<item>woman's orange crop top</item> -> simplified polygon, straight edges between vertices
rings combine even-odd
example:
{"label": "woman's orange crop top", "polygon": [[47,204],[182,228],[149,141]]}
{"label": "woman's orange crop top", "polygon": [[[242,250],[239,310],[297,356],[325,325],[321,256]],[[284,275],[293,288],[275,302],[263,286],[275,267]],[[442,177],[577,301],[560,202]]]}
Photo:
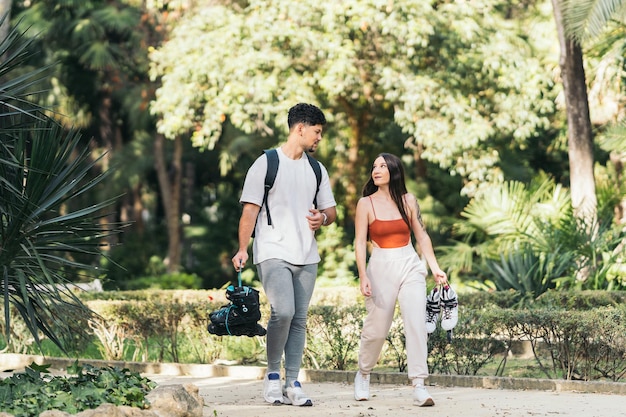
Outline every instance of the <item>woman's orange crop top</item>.
{"label": "woman's orange crop top", "polygon": [[[381,248],[396,248],[406,246],[410,241],[410,229],[403,219],[387,220],[382,220],[376,219],[375,210],[374,213],[375,220],[370,224],[368,229],[370,238],[375,243]],[[374,206],[370,196],[370,201],[374,210]]]}
{"label": "woman's orange crop top", "polygon": [[381,220],[375,219],[369,226],[369,231],[370,239],[376,243],[381,248],[393,248],[404,247],[409,243],[410,237],[410,230],[403,219],[391,220]]}

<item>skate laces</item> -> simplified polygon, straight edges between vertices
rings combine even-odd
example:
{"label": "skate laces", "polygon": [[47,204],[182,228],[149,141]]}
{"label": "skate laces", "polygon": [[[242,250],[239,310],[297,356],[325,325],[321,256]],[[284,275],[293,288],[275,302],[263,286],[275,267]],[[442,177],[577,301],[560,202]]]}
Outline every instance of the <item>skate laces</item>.
{"label": "skate laces", "polygon": [[426,329],[429,334],[435,331],[440,310],[440,294],[439,287],[435,286],[430,292],[427,296],[426,301]]}
{"label": "skate laces", "polygon": [[436,321],[438,313],[439,313],[441,308],[440,305],[440,293],[438,287],[434,287],[428,295],[427,298],[426,310],[427,316],[427,321]]}
{"label": "skate laces", "polygon": [[442,315],[442,322],[445,320],[454,320],[454,309],[458,307],[458,301],[456,293],[449,285],[446,285],[441,292],[441,298],[440,296]]}

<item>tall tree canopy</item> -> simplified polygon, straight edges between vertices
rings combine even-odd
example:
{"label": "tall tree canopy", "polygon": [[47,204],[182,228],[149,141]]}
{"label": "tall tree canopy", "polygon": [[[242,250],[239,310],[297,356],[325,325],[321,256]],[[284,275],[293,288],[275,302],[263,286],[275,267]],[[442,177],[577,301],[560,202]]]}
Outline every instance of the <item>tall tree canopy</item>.
{"label": "tall tree canopy", "polygon": [[190,134],[194,146],[211,149],[220,138],[225,120],[247,132],[273,133],[277,127],[284,128],[287,109],[297,101],[320,103],[332,119],[334,141],[330,144],[337,156],[334,174],[345,190],[348,211],[352,204],[350,200],[367,169],[362,162],[363,150],[375,145],[381,133],[392,126],[400,127],[406,144],[425,151],[420,156],[462,176],[466,182],[465,192],[471,194],[482,181],[500,181],[500,150],[509,148],[525,147],[536,133],[549,126],[548,116],[554,111],[550,74],[543,69],[533,44],[519,36],[515,22],[504,17],[497,8],[505,3],[494,1],[467,2],[407,0],[346,0],[338,2],[275,0],[250,0],[244,8],[218,5],[213,1],[200,1],[194,13],[188,13],[171,34],[170,40],[152,54],[152,76],[163,82],[151,109],[159,116],[158,129],[169,139]]}

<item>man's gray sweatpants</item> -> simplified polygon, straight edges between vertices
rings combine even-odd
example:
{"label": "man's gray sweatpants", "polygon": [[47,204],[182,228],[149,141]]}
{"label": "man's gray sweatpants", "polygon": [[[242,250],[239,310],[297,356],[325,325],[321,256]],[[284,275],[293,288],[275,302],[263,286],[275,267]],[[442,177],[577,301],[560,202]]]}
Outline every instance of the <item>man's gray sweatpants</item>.
{"label": "man's gray sweatpants", "polygon": [[315,284],[318,264],[300,265],[293,265],[280,259],[270,259],[257,264],[257,270],[271,308],[271,314],[267,326],[266,345],[268,366],[267,373],[275,372],[280,373],[282,356],[284,352],[286,384],[297,380],[301,365],[306,338],[306,326],[308,310]]}

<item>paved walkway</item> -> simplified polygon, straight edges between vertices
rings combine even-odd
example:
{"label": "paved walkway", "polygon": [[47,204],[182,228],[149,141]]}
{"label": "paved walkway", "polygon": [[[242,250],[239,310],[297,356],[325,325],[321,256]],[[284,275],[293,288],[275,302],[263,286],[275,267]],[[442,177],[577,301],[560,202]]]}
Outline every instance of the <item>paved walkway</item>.
{"label": "paved walkway", "polygon": [[[358,402],[354,400],[352,382],[355,372],[304,370],[300,377],[305,391],[314,401],[314,407],[275,406],[265,403],[262,396],[264,367],[96,361],[86,360],[96,366],[115,366],[139,372],[159,384],[195,384],[204,400],[204,417],[383,417],[427,416],[442,417],[626,417],[626,383],[566,381],[516,378],[470,377],[443,375],[431,375],[428,389],[435,401],[435,407],[413,407],[411,396],[412,392],[405,373],[372,373],[371,401]],[[50,364],[56,370],[66,369],[74,360],[59,358],[48,358],[26,355],[0,354],[0,369],[15,371],[33,362]]]}
{"label": "paved walkway", "polygon": [[206,377],[149,375],[150,379],[160,384],[179,384],[192,383],[198,387],[205,403],[204,417],[319,417],[330,416],[353,417],[394,417],[417,416],[450,417],[568,417],[572,416],[591,417],[626,417],[626,395],[554,391],[491,389],[479,388],[430,386],[429,391],[436,403],[434,407],[414,407],[411,401],[411,386],[399,384],[371,384],[372,398],[368,401],[358,402],[353,400],[353,385],[345,382],[308,382],[302,386],[314,402],[314,407],[275,406],[265,403],[262,394],[262,380],[231,377]]}

